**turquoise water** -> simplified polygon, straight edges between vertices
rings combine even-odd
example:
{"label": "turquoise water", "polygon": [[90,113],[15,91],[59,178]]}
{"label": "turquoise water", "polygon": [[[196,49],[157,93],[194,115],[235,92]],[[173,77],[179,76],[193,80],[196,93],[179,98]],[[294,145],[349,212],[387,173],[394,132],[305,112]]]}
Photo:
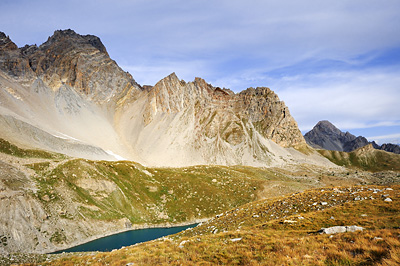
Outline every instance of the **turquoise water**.
{"label": "turquoise water", "polygon": [[65,252],[75,252],[98,251],[110,251],[114,249],[118,249],[124,246],[129,246],[134,244],[148,241],[156,239],[165,236],[177,233],[186,229],[194,227],[198,224],[193,224],[191,225],[183,226],[167,228],[154,228],[133,230],[120,233],[112,235],[91,241],[84,244],[80,245],[64,250],[54,252],[54,254]]}

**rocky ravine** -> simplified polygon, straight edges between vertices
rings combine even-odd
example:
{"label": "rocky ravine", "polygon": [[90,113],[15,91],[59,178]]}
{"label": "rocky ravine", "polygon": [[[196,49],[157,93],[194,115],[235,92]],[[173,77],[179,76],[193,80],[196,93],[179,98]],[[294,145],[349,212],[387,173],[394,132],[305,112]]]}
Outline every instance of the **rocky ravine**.
{"label": "rocky ravine", "polygon": [[4,33],[0,34],[0,136],[22,146],[39,148],[90,159],[118,160],[123,158],[154,166],[183,166],[201,164],[243,165],[266,166],[288,164],[307,161],[319,164],[330,164],[315,153],[310,157],[298,152],[293,148],[310,151],[289,110],[273,91],[268,88],[250,88],[237,94],[229,90],[214,87],[198,77],[192,82],[181,81],[174,73],[154,85],[143,88],[137,84],[129,73],[125,72],[112,60],[98,37],[90,35],[82,36],[71,30],[59,30],[40,46],[32,45],[19,48]]}

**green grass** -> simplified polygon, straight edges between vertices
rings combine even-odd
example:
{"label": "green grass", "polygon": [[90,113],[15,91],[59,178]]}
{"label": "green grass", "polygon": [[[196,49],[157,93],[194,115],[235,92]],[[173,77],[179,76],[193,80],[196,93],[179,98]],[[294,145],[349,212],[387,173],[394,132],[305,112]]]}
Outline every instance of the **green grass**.
{"label": "green grass", "polygon": [[[364,187],[345,187],[317,189],[278,198],[253,202],[230,211],[195,228],[176,235],[110,252],[74,255],[44,263],[44,265],[125,265],[129,263],[140,265],[400,265],[400,228],[400,186],[392,186],[393,190],[385,190],[386,187],[366,186]],[[364,227],[363,231],[326,235],[316,233],[320,228],[338,225],[356,225]],[[388,194],[394,201],[389,203],[382,199]],[[312,202],[327,202],[327,205],[313,205]],[[303,209],[304,211],[295,213],[295,207]],[[374,189],[380,189],[379,193],[374,193]],[[366,199],[354,200],[358,196]],[[271,213],[276,214],[275,218],[270,217]],[[213,232],[215,228],[220,229],[217,233]],[[296,221],[289,223],[284,220]],[[268,215],[261,218],[263,213]]]}
{"label": "green grass", "polygon": [[[257,194],[273,174],[268,170],[246,167],[199,166],[183,168],[145,168],[133,162],[121,162],[93,161],[81,159],[72,159],[60,164],[53,169],[47,162],[28,165],[37,172],[35,177],[39,190],[36,195],[46,204],[62,204],[62,197],[58,194],[60,190],[67,191],[73,201],[82,205],[80,212],[86,217],[99,220],[114,220],[126,217],[133,223],[178,223],[211,216],[232,208],[257,199]],[[93,208],[84,207],[88,205],[93,206]],[[108,190],[102,186],[110,187]]]}
{"label": "green grass", "polygon": [[5,140],[0,138],[0,152],[22,158],[33,158],[54,159],[63,159],[67,157],[61,154],[53,153],[42,150],[36,149],[38,150],[32,149],[23,149]]}
{"label": "green grass", "polygon": [[390,170],[396,171],[400,171],[400,155],[379,150],[374,149],[368,150],[362,150],[363,148],[355,151],[349,152],[344,152],[325,150],[317,150],[320,154],[327,158],[335,164],[351,168],[374,172]]}

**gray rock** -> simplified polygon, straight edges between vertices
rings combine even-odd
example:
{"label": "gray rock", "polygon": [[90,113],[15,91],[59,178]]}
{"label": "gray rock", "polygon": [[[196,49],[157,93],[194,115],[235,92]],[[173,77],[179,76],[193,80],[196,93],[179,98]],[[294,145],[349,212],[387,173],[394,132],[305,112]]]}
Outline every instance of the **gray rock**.
{"label": "gray rock", "polygon": [[361,231],[365,228],[353,225],[351,226],[335,226],[327,228],[322,228],[321,230],[317,231],[322,234],[333,234],[349,232]]}

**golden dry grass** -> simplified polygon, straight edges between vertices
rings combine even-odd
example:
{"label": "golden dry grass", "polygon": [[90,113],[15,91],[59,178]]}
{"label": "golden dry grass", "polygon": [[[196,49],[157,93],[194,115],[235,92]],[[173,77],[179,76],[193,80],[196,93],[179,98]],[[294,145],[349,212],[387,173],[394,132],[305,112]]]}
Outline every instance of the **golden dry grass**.
{"label": "golden dry grass", "polygon": [[[387,190],[388,187],[365,186],[363,187],[315,189],[285,197],[253,202],[225,213],[202,225],[180,234],[110,252],[67,257],[48,262],[42,265],[125,265],[132,263],[131,265],[400,265],[400,186],[393,186]],[[316,233],[321,228],[337,225],[356,225],[364,227],[364,231],[331,235]],[[392,202],[383,201],[390,197]],[[321,205],[321,201],[328,204]]]}

